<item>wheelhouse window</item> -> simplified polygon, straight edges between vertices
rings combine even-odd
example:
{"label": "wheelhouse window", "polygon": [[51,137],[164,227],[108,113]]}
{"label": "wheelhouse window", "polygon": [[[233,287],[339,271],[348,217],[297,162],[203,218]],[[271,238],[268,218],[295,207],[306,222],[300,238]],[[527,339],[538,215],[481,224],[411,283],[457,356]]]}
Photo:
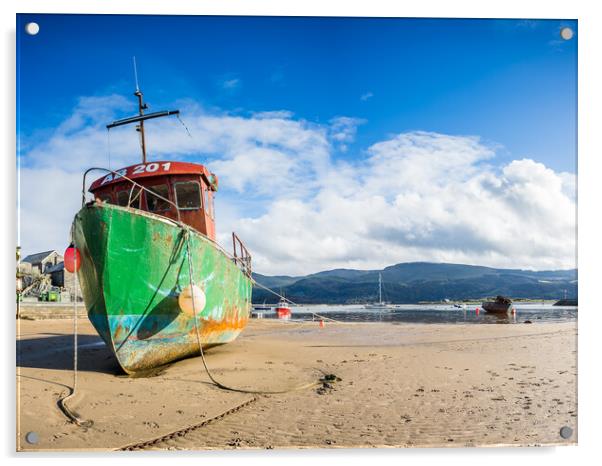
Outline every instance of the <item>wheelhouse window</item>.
{"label": "wheelhouse window", "polygon": [[179,209],[186,210],[198,210],[201,206],[201,192],[199,183],[195,181],[188,182],[179,182],[174,184],[176,199],[176,203]]}
{"label": "wheelhouse window", "polygon": [[[170,210],[171,206],[167,201],[161,198],[169,199],[169,190],[167,185],[158,185],[146,188],[148,189],[145,194],[148,211],[153,212],[158,212],[163,211]],[[156,197],[153,193],[157,194]]]}
{"label": "wheelhouse window", "polygon": [[141,188],[135,186],[134,189],[130,189],[117,192],[117,205],[124,206],[128,206],[139,209],[140,207],[140,202]]}

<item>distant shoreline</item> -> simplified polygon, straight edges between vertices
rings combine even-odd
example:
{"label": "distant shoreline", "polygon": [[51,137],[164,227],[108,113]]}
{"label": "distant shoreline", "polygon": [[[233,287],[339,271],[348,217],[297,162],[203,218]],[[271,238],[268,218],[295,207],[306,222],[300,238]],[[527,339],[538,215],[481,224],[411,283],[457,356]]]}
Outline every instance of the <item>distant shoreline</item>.
{"label": "distant shoreline", "polygon": [[[493,299],[495,297],[485,297],[480,299],[460,300],[450,300],[449,302],[437,301],[400,302],[390,302],[390,304],[399,305],[451,305],[455,304],[480,305],[485,301]],[[570,299],[565,300],[551,299],[521,298],[513,299],[514,303],[528,304],[531,303],[555,304],[563,302],[575,302],[578,300]],[[368,302],[346,303],[312,303],[294,302],[293,305],[308,307],[333,306],[362,306],[368,304]],[[271,303],[268,302],[264,303],[253,303],[252,306],[276,306],[276,302]],[[566,304],[568,306],[577,306],[577,304]],[[557,304],[560,305],[566,305],[564,304]]]}
{"label": "distant shoreline", "polygon": [[379,301],[379,282],[383,301],[398,304],[405,303],[409,304],[455,302],[475,305],[498,295],[510,297],[514,302],[555,302],[561,299],[576,299],[578,295],[578,269],[538,271],[514,269],[504,269],[461,264],[419,262],[393,264],[380,270],[333,269],[303,276],[270,276],[253,273],[253,279],[262,286],[254,287],[252,301],[256,303],[269,302],[276,299],[273,294],[281,294],[293,302],[344,304],[362,304]]}

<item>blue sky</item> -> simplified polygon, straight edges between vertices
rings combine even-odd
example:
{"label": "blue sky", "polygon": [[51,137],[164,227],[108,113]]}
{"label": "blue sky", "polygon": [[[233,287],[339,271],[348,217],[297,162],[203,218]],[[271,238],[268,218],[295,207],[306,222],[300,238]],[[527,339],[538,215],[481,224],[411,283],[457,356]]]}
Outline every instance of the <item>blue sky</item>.
{"label": "blue sky", "polygon": [[[504,20],[230,17],[41,15],[29,14],[17,16],[18,76],[18,129],[23,167],[33,170],[59,169],[61,152],[71,140],[81,150],[86,131],[102,130],[102,117],[121,117],[134,113],[132,55],[137,57],[140,84],[153,110],[183,106],[183,118],[196,132],[198,145],[178,149],[177,157],[195,159],[208,152],[208,160],[223,170],[236,170],[245,161],[240,158],[241,139],[219,144],[225,137],[214,132],[213,120],[244,136],[246,152],[269,148],[272,152],[257,152],[293,183],[302,183],[300,159],[315,172],[322,170],[343,173],[348,167],[375,174],[395,157],[411,160],[414,148],[434,148],[427,156],[444,158],[459,153],[456,166],[436,165],[458,178],[467,175],[466,184],[490,173],[525,182],[514,161],[530,160],[562,180],[564,192],[575,184],[567,180],[576,170],[577,22],[570,20]],[[415,231],[435,235],[432,226],[443,219],[433,217],[410,232],[387,223],[394,238],[404,237],[396,257],[382,257],[375,263],[385,265],[410,259],[453,260],[495,265],[516,263],[516,258],[500,244],[513,242],[511,235],[492,246],[492,240],[472,237],[473,243],[484,245],[480,256],[467,253],[474,248],[459,243],[467,224],[452,231],[439,231],[436,237],[449,239],[451,249],[426,250],[433,238],[415,239]],[[308,199],[295,189],[278,196],[243,178],[232,179],[221,194],[224,227],[248,229],[274,215],[281,203]],[[332,238],[341,248],[339,256],[307,262],[299,271],[316,271],[324,267],[375,265],[349,253],[344,238]],[[392,191],[371,193],[391,204],[410,194],[434,200],[440,193],[424,193],[419,186],[411,193],[384,181]],[[323,212],[328,191],[317,174],[309,179],[318,194],[305,207],[309,213]],[[262,134],[284,126],[298,144],[262,139]],[[274,258],[284,254],[255,243],[267,271],[276,270]],[[533,267],[570,265],[573,256],[558,260],[552,257]],[[24,24],[31,21],[40,23],[40,33],[34,37],[24,34]],[[561,40],[559,30],[567,25],[576,32],[571,41]],[[139,161],[136,148],[121,158],[126,165]],[[32,206],[22,223],[34,222],[39,207]],[[277,111],[269,128],[260,113]],[[507,198],[505,206],[514,212],[522,201]],[[148,131],[160,133],[167,123],[154,123]],[[151,145],[158,155],[169,155],[169,149]],[[522,191],[525,196],[543,192],[531,186]],[[96,144],[95,151],[106,158],[106,146]],[[64,130],[66,121],[80,125],[73,131]],[[545,218],[546,207],[538,206],[538,219]],[[23,238],[35,248],[47,243]],[[521,218],[535,207],[525,206]],[[475,149],[472,137],[479,139]]]}
{"label": "blue sky", "polygon": [[[577,40],[561,41],[558,30],[567,25],[576,30],[576,21],[306,18],[45,15],[23,15],[19,17],[19,130],[26,134],[58,124],[72,108],[78,96],[111,92],[130,94],[133,84],[131,56],[137,56],[141,84],[149,102],[160,108],[182,98],[193,98],[207,106],[256,111],[289,108],[298,116],[323,123],[340,114],[366,119],[356,140],[357,148],[375,142],[384,134],[424,128],[442,133],[475,134],[503,145],[512,154],[529,156],[554,169],[575,171]],[[39,36],[26,36],[21,25],[33,20],[42,24]]]}

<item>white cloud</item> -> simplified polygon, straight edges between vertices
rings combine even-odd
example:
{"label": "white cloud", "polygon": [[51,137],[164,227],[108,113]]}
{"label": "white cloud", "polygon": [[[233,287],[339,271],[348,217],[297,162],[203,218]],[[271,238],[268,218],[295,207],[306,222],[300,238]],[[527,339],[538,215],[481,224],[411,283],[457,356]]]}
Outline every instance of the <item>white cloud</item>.
{"label": "white cloud", "polygon": [[295,113],[285,110],[279,110],[275,111],[252,112],[252,116],[259,119],[288,119],[293,117]]}
{"label": "white cloud", "polygon": [[235,89],[239,87],[240,87],[241,83],[240,79],[236,78],[232,78],[234,79],[227,79],[223,80],[221,84],[224,89]]}
{"label": "white cloud", "polygon": [[347,144],[353,142],[357,133],[357,127],[360,125],[365,123],[365,120],[357,118],[341,116],[330,119],[330,129],[329,131],[331,140],[335,142],[338,149],[345,153],[348,148]]}
{"label": "white cloud", "polygon": [[360,98],[361,101],[366,101],[373,97],[374,95],[373,93],[369,91],[361,95]]}
{"label": "white cloud", "polygon": [[494,156],[492,149],[480,143],[478,137],[452,136],[418,131],[416,132],[402,133],[391,139],[374,144],[367,150],[371,156],[368,161],[370,175],[378,181],[379,193],[390,195],[408,191],[415,192],[422,191],[426,186],[441,185],[462,182],[471,178],[479,170],[478,163]]}
{"label": "white cloud", "polygon": [[[264,112],[243,116],[204,109],[186,101],[180,109],[193,137],[188,137],[177,119],[164,119],[148,123],[148,147],[152,159],[185,158],[205,163],[221,178],[217,202],[218,235],[224,244],[229,244],[229,231],[237,231],[253,254],[256,271],[269,274],[300,274],[338,267],[375,268],[406,261],[435,261],[532,268],[566,268],[575,266],[575,174],[556,172],[530,159],[515,160],[504,166],[495,166],[495,147],[469,136],[454,136],[418,131],[398,134],[370,146],[358,156],[340,160],[332,155],[353,140],[361,120],[349,117],[337,117],[324,126],[300,119],[288,111]],[[65,246],[71,219],[80,203],[81,173],[86,166],[107,166],[107,132],[103,124],[127,112],[130,102],[116,95],[102,100],[81,100],[71,116],[46,139],[30,146],[22,156],[22,245],[25,253]],[[140,148],[133,128],[111,130],[112,166],[116,168],[138,162]]]}
{"label": "white cloud", "polygon": [[303,273],[338,267],[377,268],[403,261],[429,261],[465,263],[517,268],[575,268],[575,200],[565,194],[571,183],[568,174],[559,174],[532,160],[516,160],[498,170],[490,164],[495,152],[474,137],[449,136],[435,133],[411,132],[375,144],[368,149],[369,158],[353,165],[331,170],[320,177],[315,195],[303,200],[274,202],[261,217],[240,219],[236,230],[251,243],[259,268],[275,273]]}

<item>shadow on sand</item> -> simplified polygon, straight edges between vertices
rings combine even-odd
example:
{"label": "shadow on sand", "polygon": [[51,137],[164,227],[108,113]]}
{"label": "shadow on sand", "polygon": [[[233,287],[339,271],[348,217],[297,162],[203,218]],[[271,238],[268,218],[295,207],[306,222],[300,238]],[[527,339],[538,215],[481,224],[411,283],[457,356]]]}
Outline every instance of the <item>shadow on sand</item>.
{"label": "shadow on sand", "polygon": [[[73,335],[54,335],[48,337],[24,338],[16,341],[16,359],[17,367],[57,370],[71,370],[73,366]],[[78,335],[78,370],[83,371],[108,373],[114,375],[121,375],[123,372],[111,351],[98,336],[86,335]]]}

